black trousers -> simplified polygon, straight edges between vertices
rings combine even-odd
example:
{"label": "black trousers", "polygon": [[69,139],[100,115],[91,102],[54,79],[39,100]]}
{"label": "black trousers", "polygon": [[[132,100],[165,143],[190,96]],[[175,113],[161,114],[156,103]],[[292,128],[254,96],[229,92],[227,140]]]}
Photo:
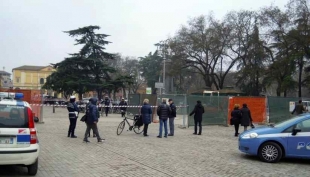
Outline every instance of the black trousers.
{"label": "black trousers", "polygon": [[106,106],[105,111],[106,116],[108,116],[109,111],[109,107],[107,107]]}
{"label": "black trousers", "polygon": [[74,132],[76,127],[77,118],[69,118],[70,123],[68,132],[68,136],[74,136]]}
{"label": "black trousers", "polygon": [[201,122],[203,121],[199,121],[195,120],[195,126],[194,133],[196,133],[197,135],[197,126],[199,126],[199,130],[198,134],[200,134],[201,134],[202,130],[202,126]]}
{"label": "black trousers", "polygon": [[121,113],[122,117],[125,117],[126,111],[125,110],[121,110]]}
{"label": "black trousers", "polygon": [[238,135],[239,129],[239,123],[235,123],[234,125],[235,131],[235,135]]}
{"label": "black trousers", "polygon": [[[93,136],[96,135],[95,131],[93,129]],[[88,136],[90,137],[90,130]],[[86,126],[87,128],[87,124],[86,122]]]}
{"label": "black trousers", "polygon": [[84,140],[87,140],[88,139],[88,135],[89,135],[91,129],[92,129],[96,136],[99,141],[101,138],[99,134],[99,133],[98,129],[97,124],[93,123],[86,123],[86,127],[87,125],[84,137]]}
{"label": "black trousers", "polygon": [[147,135],[148,127],[149,124],[144,124],[144,128],[143,133],[145,135]]}

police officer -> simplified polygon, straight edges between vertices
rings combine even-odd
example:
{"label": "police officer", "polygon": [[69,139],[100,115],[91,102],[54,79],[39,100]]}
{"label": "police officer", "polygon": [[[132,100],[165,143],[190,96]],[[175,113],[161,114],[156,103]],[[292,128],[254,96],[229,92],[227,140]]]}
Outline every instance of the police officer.
{"label": "police officer", "polygon": [[105,113],[107,117],[108,115],[110,105],[110,101],[108,97],[109,96],[105,96],[104,104],[105,106]]}
{"label": "police officer", "polygon": [[122,100],[119,104],[121,112],[122,117],[124,117],[126,113],[128,103],[127,105],[127,103],[123,97]]}
{"label": "police officer", "polygon": [[78,116],[79,112],[79,109],[76,103],[75,102],[76,99],[75,96],[71,96],[70,98],[70,102],[68,103],[67,108],[69,113],[69,117],[70,123],[68,133],[68,137],[75,138],[77,138],[74,133],[75,129]]}

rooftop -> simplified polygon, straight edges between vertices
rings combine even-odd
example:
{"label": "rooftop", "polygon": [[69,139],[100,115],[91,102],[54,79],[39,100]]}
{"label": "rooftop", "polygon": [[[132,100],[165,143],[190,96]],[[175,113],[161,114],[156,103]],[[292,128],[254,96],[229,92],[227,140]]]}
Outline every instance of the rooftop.
{"label": "rooftop", "polygon": [[0,75],[11,75],[11,74],[5,71],[0,71]]}
{"label": "rooftop", "polygon": [[25,70],[38,71],[42,69],[48,67],[46,66],[36,66],[25,65],[15,68],[11,69],[14,70]]}

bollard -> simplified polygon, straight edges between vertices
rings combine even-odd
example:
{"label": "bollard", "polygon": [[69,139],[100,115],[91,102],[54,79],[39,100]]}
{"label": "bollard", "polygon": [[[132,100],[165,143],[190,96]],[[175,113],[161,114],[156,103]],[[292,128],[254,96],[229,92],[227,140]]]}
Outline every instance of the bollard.
{"label": "bollard", "polygon": [[55,113],[55,105],[53,105],[53,113]]}

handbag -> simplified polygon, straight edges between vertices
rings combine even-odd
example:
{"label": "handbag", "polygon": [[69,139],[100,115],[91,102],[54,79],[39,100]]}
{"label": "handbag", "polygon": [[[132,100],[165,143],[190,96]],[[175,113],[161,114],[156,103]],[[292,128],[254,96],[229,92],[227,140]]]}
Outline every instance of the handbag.
{"label": "handbag", "polygon": [[233,125],[234,123],[234,122],[233,118],[230,118],[230,125]]}
{"label": "handbag", "polygon": [[85,115],[81,117],[80,121],[85,122],[87,118],[86,113]]}

